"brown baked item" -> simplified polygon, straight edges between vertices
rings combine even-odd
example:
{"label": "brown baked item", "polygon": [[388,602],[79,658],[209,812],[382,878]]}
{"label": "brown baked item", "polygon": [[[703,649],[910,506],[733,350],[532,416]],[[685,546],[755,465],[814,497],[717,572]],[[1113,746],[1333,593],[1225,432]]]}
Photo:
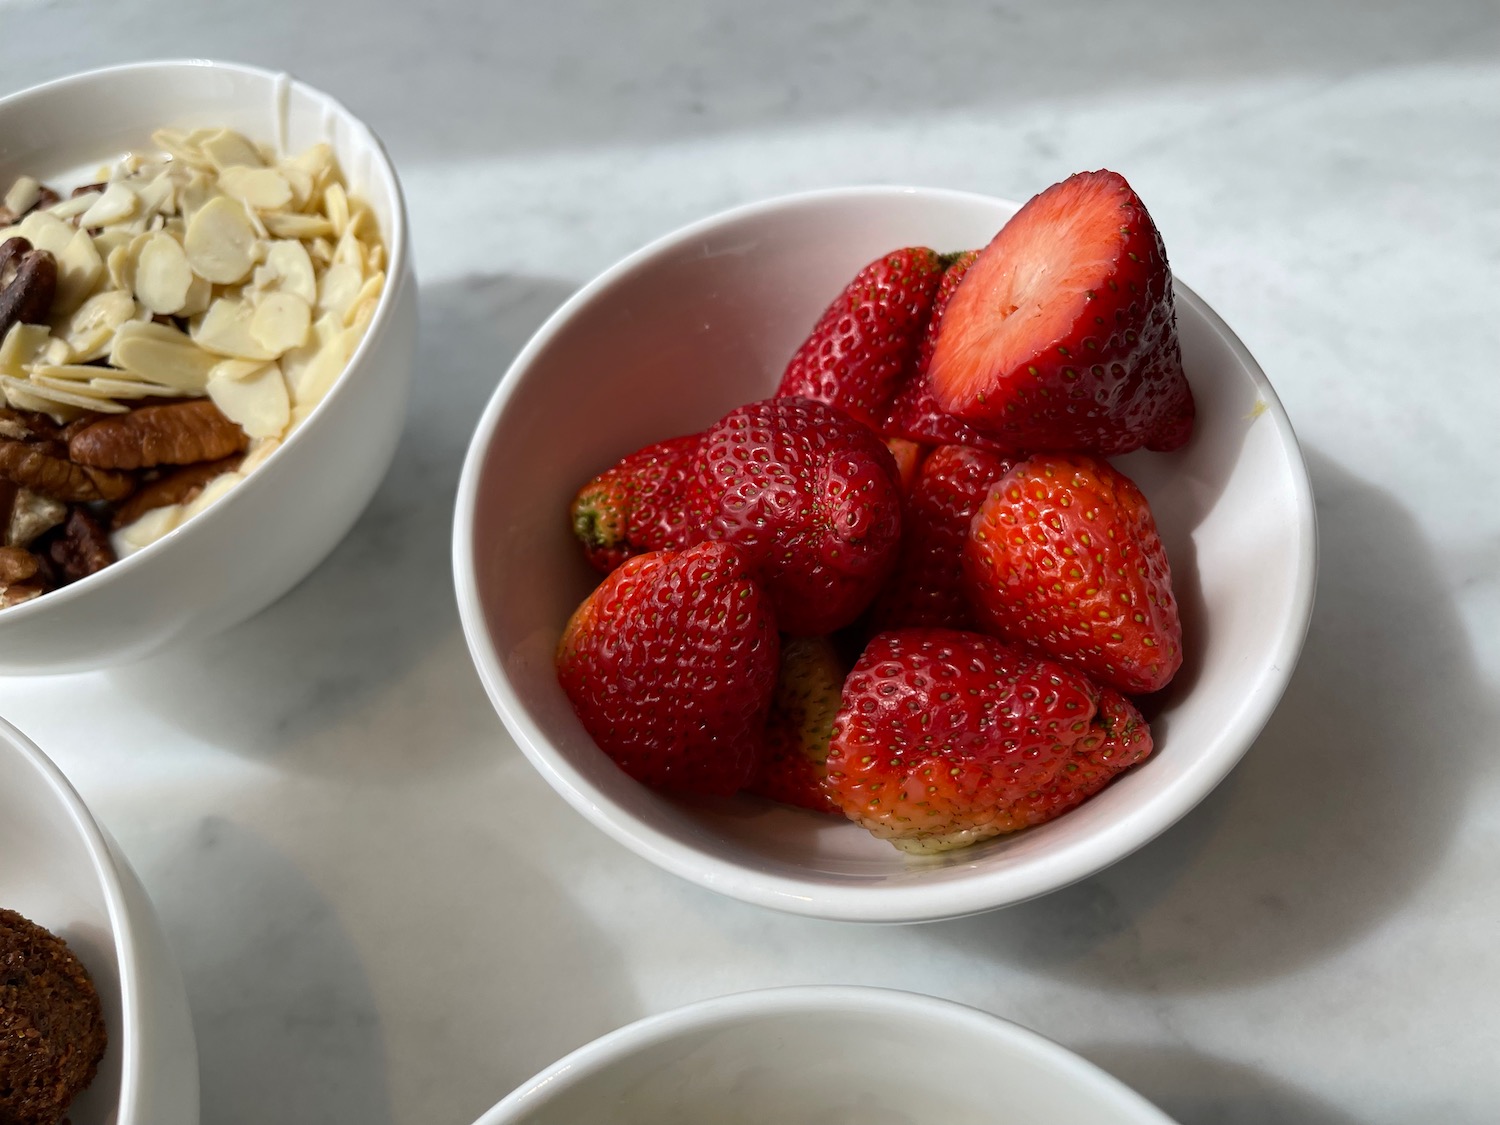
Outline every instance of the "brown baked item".
{"label": "brown baked item", "polygon": [[106,1045],[106,1033],[98,996],[86,969],[61,939],[12,910],[0,909],[0,1125],[58,1125],[73,1100],[92,1080]]}

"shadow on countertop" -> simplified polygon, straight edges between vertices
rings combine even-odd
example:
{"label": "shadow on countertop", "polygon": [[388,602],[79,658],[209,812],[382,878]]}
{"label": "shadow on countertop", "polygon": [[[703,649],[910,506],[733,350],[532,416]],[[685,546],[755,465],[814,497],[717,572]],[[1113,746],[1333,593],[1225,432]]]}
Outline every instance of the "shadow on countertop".
{"label": "shadow on countertop", "polygon": [[4,93],[75,69],[132,60],[147,25],[154,58],[220,56],[286,69],[334,93],[381,132],[398,162],[643,143],[841,120],[874,122],[959,109],[1010,115],[1035,103],[1111,99],[1171,84],[1200,85],[1279,76],[1306,76],[1331,82],[1371,69],[1494,58],[1493,11],[1484,4],[1368,4],[1347,0],[1311,5],[1292,0],[1246,5],[1204,5],[1191,0],[1138,0],[1102,6],[1092,0],[1063,0],[1049,4],[873,4],[865,0],[771,0],[753,5],[723,0],[620,4],[607,0],[386,5],[375,20],[363,0],[232,8],[131,0],[100,6],[81,23],[72,4],[22,4],[7,12],[8,41],[29,45],[4,57]]}
{"label": "shadow on countertop", "polygon": [[459,625],[453,590],[450,547],[454,499],[463,458],[478,415],[510,361],[538,325],[571,291],[565,283],[549,279],[491,276],[422,288],[421,327],[409,417],[391,468],[366,512],[332,555],[293,591],[249,621],[207,641],[184,645],[111,672],[131,695],[166,719],[209,743],[281,769],[353,780],[379,780],[482,768],[503,731],[475,675]]}
{"label": "shadow on countertop", "polygon": [[1355,477],[1315,450],[1307,450],[1320,524],[1321,557],[1316,609],[1300,664],[1277,711],[1247,756],[1220,788],[1160,839],[1099,875],[1053,895],[1000,912],[936,926],[946,940],[968,953],[1112,990],[1170,994],[1214,989],[1276,977],[1336,954],[1397,912],[1441,861],[1479,772],[1498,768],[1491,750],[1495,715],[1440,569],[1416,522],[1388,491]]}

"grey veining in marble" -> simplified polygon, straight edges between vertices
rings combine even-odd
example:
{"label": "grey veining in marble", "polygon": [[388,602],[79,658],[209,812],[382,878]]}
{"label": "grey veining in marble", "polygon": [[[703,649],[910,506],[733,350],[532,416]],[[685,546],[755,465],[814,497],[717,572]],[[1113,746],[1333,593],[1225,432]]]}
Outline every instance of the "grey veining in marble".
{"label": "grey veining in marble", "polygon": [[[807,981],[883,984],[969,1001],[1045,1033],[1102,1064],[1188,1125],[1492,1123],[1500,1106],[1500,739],[1500,515],[1496,515],[1500,331],[1500,9],[1490,0],[1423,3],[1105,4],[723,3],[357,3],[0,0],[0,90],[125,58],[205,54],[285,67],[343,97],[386,138],[408,185],[423,301],[418,390],[397,463],[353,535],[282,603],[220,638],[108,674],[0,682],[0,708],[57,759],[118,838],[158,904],[188,980],[203,1061],[205,1123],[462,1124],[566,1050],[640,1015],[729,990]],[[452,495],[469,427],[524,339],[570,291],[621,255],[686,220],[767,194],[847,182],[922,182],[1023,197],[1074,169],[1101,165],[1123,170],[1152,207],[1179,273],[1237,329],[1271,376],[1304,442],[1318,499],[1323,555],[1317,609],[1303,660],[1282,706],[1242,765],[1196,812],[1141,852],[1081,885],[999,914],[915,928],[868,929],[782,917],[697,891],[627,854],[572,814],[511,746],[469,667],[450,591],[447,551]]]}

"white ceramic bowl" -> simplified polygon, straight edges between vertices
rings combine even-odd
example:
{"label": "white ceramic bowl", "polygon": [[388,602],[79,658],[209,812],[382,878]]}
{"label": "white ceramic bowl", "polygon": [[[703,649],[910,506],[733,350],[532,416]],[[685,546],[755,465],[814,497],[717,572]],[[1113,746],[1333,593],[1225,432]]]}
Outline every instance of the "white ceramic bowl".
{"label": "white ceramic bowl", "polygon": [[352,191],[369,201],[388,249],[387,286],[371,326],[343,375],[306,423],[232,493],[149,547],[75,584],[0,613],[0,674],[76,671],[136,659],[174,640],[204,637],[256,613],[295,585],[335,547],[370,500],[394,453],[405,415],[415,345],[416,299],[402,195],[395,171],[377,137],[336,100],[285,75],[241,65],[196,60],[143,63],[86,72],[0,98],[0,184],[24,172],[45,180],[147,145],[155,127],[225,125],[292,153],[323,140],[333,147]]}
{"label": "white ceramic bowl", "polygon": [[90,972],[101,1000],[109,1042],[96,1079],[68,1111],[73,1125],[195,1125],[200,1116],[196,1047],[184,987],[149,899],[129,866],[58,768],[27,737],[0,719],[0,907],[15,910],[64,939]]}
{"label": "white ceramic bowl", "polygon": [[1105,1072],[1045,1038],[992,1015],[947,1001],[897,991],[850,987],[794,987],[753,992],[705,1001],[645,1019],[596,1040],[543,1071],[492,1108],[475,1125],[576,1125],[583,1122],[641,1125],[902,1125],[941,1121],[948,1125],[987,1125],[999,1121],[1077,1125],[1172,1125],[1165,1115]]}
{"label": "white ceramic bowl", "polygon": [[462,622],[481,678],[511,734],[547,781],[594,824],[665,869],[733,897],[798,913],[850,920],[909,921],[964,915],[1027,899],[1086,877],[1143,845],[1187,812],[1225,776],[1265,724],[1292,673],[1310,616],[1316,564],[1314,512],[1306,472],[1290,425],[1263,372],[1221,320],[1180,283],[1177,304],[1186,367],[1198,404],[1197,429],[1187,448],[1172,455],[1139,453],[1117,460],[1149,496],[1171,559],[1184,622],[1186,663],[1152,722],[1157,753],[1088,803],[1047,825],[928,861],[913,861],[852,825],[743,797],[720,805],[667,799],[631,780],[595,748],[556,682],[551,656],[567,618],[597,580],[570,537],[565,512],[570,496],[592,475],[647,442],[703,429],[734,406],[772,394],[785,363],[825,306],[859,267],[888,249],[916,243],[947,250],[984,245],[1016,207],[987,197],[928,189],[859,188],[816,192],[756,204],[693,224],[637,252],[579,291],[539,330],[505,375],[479,424],[462,476],[455,523],[454,566]]}

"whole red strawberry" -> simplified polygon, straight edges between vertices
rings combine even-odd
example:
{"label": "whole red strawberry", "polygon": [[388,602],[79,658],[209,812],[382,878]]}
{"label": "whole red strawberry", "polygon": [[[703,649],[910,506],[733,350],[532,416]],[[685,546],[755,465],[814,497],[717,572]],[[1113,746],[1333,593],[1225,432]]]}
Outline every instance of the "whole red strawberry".
{"label": "whole red strawberry", "polygon": [[727,544],[707,542],[684,550],[651,553],[631,558],[610,574],[572,615],[555,656],[559,680],[582,723],[599,747],[632,777],[656,788],[728,796],[742,787],[757,772],[764,755],[764,727],[777,676],[779,639],[770,606],[739,551]]}
{"label": "whole red strawberry", "polygon": [[688,523],[687,491],[696,480],[696,461],[703,435],[694,434],[651,445],[631,454],[583,486],[571,503],[569,515],[573,532],[583,546],[587,560],[598,570],[607,573],[630,557],[647,551],[683,548],[703,538]]}
{"label": "whole red strawberry", "polygon": [[880,427],[899,383],[912,364],[948,259],[925,247],[910,247],[889,253],[865,266],[829,306],[789,363],[776,395],[799,396],[837,406],[867,426]]}
{"label": "whole red strawberry", "polygon": [[766,728],[767,757],[761,771],[748,787],[749,791],[782,803],[828,813],[843,815],[825,790],[826,762],[834,719],[839,709],[847,667],[831,640],[825,637],[790,637],[782,646],[780,670]]}
{"label": "whole red strawberry", "polygon": [[975,429],[939,407],[925,376],[948,304],[969,268],[979,255],[979,251],[967,251],[957,256],[945,272],[934,300],[931,316],[920,343],[914,368],[902,383],[892,403],[883,430],[892,440],[903,437],[915,441],[940,444],[959,444],[1001,451],[1009,448],[1005,442]]}
{"label": "whole red strawberry", "polygon": [[869,623],[873,632],[908,626],[929,626],[963,629],[976,627],[963,582],[963,556],[972,521],[987,496],[992,483],[1010,469],[1016,459],[985,450],[947,444],[931,452],[923,464],[916,483],[903,505],[903,535],[899,559],[895,571],[870,610]]}
{"label": "whole red strawberry", "polygon": [[874,637],[846,681],[827,760],[828,790],[848,817],[907,853],[926,854],[953,849],[1049,820],[1096,791],[1119,770],[1150,753],[1147,725],[1123,697],[1097,689],[1084,676],[983,635],[942,629],[906,629]]}
{"label": "whole red strawberry", "polygon": [[983,630],[1082,670],[1101,682],[1130,693],[1154,692],[1168,683],[1182,662],[1181,630],[1167,557],[1147,501],[1135,484],[1104,461],[1087,455],[1042,454],[1023,460],[997,481],[974,519],[964,557],[966,590]]}
{"label": "whole red strawberry", "polygon": [[1172,279],[1160,235],[1141,201],[1118,173],[1103,171],[1076,174],[1034,197],[1002,229],[973,264],[947,306],[926,376],[937,406],[1018,450],[1080,450],[1110,456],[1140,447],[1169,451],[1184,444],[1192,431],[1193,401],[1183,370],[1175,319]]}
{"label": "whole red strawberry", "polygon": [[710,538],[733,543],[745,554],[772,599],[782,631],[799,635],[825,635],[852,623],[871,602],[895,564],[900,538],[900,502],[892,456],[880,438],[839,410],[809,399],[786,397],[752,403],[732,411],[705,433],[697,495],[703,506],[695,524]]}

